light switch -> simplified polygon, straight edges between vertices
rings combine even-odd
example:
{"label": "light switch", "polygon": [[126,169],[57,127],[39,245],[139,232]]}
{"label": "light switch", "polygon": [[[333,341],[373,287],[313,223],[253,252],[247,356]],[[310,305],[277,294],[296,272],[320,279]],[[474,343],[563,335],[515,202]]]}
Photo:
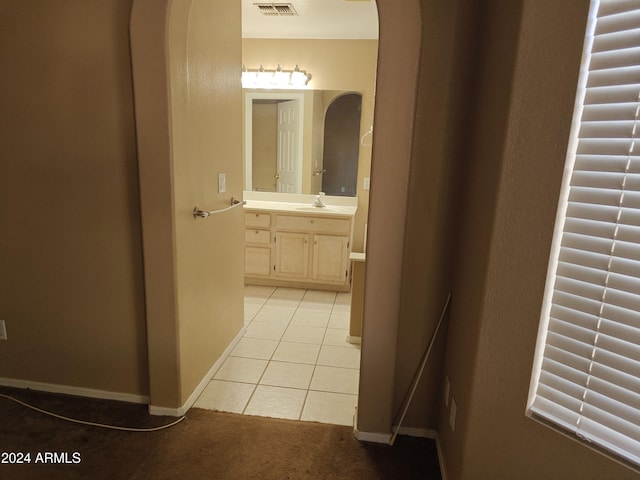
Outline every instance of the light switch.
{"label": "light switch", "polygon": [[369,190],[370,188],[370,177],[365,177],[364,180],[363,185],[363,189],[365,190]]}
{"label": "light switch", "polygon": [[226,174],[224,173],[219,173],[218,176],[218,193],[224,193],[226,190]]}

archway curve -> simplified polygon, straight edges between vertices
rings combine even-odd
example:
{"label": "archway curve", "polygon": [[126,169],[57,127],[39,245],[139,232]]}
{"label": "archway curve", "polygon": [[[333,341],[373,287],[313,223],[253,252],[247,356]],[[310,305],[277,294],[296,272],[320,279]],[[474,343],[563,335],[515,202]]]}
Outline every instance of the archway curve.
{"label": "archway curve", "polygon": [[358,172],[358,163],[360,152],[361,129],[362,94],[358,92],[344,92],[331,99],[324,112],[322,160],[322,178],[321,191],[329,195],[356,196]]}
{"label": "archway curve", "polygon": [[[407,203],[408,178],[412,143],[421,37],[421,13],[419,0],[396,1],[392,0],[377,0],[379,21],[379,39],[372,155],[372,186],[369,208],[367,259],[361,375],[357,428],[361,432],[380,432],[386,437],[392,429],[393,399],[404,232]],[[151,405],[180,405],[179,342],[176,320],[178,281],[175,271],[176,260],[174,246],[175,224],[169,200],[172,194],[171,117],[166,61],[168,50],[168,30],[172,0],[134,0],[131,17],[131,35],[143,231],[146,239],[153,238],[153,242],[144,241],[149,376]]]}

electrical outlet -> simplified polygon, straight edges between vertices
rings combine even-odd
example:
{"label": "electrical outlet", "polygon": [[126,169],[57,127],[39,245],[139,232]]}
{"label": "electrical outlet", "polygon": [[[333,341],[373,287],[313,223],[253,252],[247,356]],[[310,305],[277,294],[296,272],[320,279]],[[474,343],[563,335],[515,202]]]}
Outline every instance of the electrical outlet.
{"label": "electrical outlet", "polygon": [[7,334],[6,330],[5,321],[4,320],[0,320],[0,340],[7,340]]}
{"label": "electrical outlet", "polygon": [[449,422],[452,430],[453,432],[455,429],[455,423],[457,407],[455,401],[452,397],[451,401],[451,405]]}
{"label": "electrical outlet", "polygon": [[226,174],[224,173],[219,173],[218,176],[218,193],[222,193],[226,192]]}
{"label": "electrical outlet", "polygon": [[448,406],[449,404],[450,383],[448,377],[449,376],[445,376],[444,392],[444,396],[445,406]]}
{"label": "electrical outlet", "polygon": [[365,177],[363,183],[363,189],[365,190],[369,190],[370,188],[370,177]]}

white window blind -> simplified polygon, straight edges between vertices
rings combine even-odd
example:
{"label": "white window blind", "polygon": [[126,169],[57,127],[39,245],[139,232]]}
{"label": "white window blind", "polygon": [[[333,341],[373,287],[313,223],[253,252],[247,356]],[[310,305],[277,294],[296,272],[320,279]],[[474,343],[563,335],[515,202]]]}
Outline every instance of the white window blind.
{"label": "white window blind", "polygon": [[640,464],[640,0],[601,0],[592,6],[592,17],[587,33],[581,78],[578,92],[572,142],[569,149],[563,194],[560,203],[528,403],[528,415],[571,433],[580,439],[637,468]]}

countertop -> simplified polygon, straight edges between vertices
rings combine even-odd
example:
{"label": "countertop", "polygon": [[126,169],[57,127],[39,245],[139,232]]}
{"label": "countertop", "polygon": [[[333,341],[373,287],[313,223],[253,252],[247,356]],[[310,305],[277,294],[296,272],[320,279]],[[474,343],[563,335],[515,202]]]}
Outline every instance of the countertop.
{"label": "countertop", "polygon": [[344,197],[324,196],[323,201],[327,207],[314,207],[313,203],[315,199],[315,195],[301,195],[283,194],[282,201],[276,200],[271,196],[265,195],[262,191],[260,195],[252,195],[245,191],[244,198],[246,202],[244,206],[244,210],[260,210],[309,215],[338,216],[344,216],[353,217],[357,210],[357,198],[353,197]]}

